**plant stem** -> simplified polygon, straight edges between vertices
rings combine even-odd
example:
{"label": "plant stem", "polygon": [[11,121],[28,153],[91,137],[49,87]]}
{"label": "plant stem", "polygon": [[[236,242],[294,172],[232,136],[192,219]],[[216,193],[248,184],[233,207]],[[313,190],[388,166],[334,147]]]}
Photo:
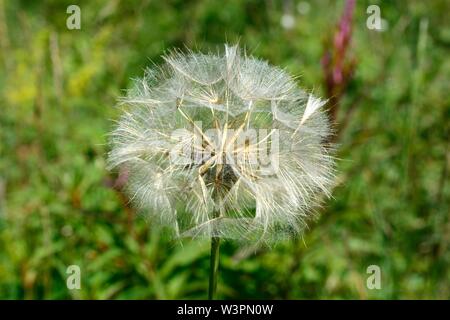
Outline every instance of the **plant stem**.
{"label": "plant stem", "polygon": [[219,258],[220,238],[218,237],[211,237],[211,243],[210,266],[210,271],[209,284],[208,299],[212,301],[215,297],[217,284],[217,279],[219,262]]}

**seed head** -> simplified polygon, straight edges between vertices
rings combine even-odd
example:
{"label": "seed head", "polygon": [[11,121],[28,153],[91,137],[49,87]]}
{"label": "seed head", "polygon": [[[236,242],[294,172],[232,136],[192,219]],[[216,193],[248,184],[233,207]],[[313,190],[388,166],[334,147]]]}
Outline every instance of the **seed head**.
{"label": "seed head", "polygon": [[283,70],[240,52],[237,46],[225,46],[224,54],[183,53],[176,51],[164,56],[165,64],[146,71],[144,78],[137,80],[134,87],[123,100],[124,112],[111,136],[111,150],[108,157],[109,167],[126,167],[130,174],[126,189],[133,203],[156,221],[171,228],[178,237],[216,236],[243,241],[273,241],[288,236],[301,234],[323,195],[329,196],[333,174],[334,159],[330,154],[330,146],[325,143],[330,134],[329,122],[321,108],[325,102],[300,89],[293,78]]}

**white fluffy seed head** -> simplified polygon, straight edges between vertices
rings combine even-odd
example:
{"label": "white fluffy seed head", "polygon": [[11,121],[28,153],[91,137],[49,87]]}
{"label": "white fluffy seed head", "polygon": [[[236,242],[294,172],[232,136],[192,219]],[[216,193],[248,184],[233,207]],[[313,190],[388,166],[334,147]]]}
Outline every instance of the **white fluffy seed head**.
{"label": "white fluffy seed head", "polygon": [[301,234],[323,195],[329,196],[333,175],[334,160],[330,154],[331,146],[326,143],[331,133],[328,120],[322,109],[323,101],[299,89],[293,78],[283,70],[241,53],[237,46],[225,46],[225,54],[207,54],[174,52],[164,57],[165,65],[147,71],[144,78],[136,81],[135,86],[123,100],[125,111],[111,135],[111,150],[108,158],[109,168],[126,167],[129,173],[127,188],[132,203],[156,221],[171,228],[177,237],[217,236],[242,241],[265,241],[270,242],[290,236]]}

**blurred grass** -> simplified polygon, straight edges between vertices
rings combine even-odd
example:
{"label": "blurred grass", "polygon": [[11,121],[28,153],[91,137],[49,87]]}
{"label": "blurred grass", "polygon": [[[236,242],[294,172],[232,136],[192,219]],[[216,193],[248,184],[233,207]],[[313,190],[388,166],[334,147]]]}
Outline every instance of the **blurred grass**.
{"label": "blurred grass", "polygon": [[[310,1],[308,13],[297,12],[298,1],[181,1],[78,1],[82,14],[82,30],[67,30],[66,9],[73,1],[0,1],[0,299],[64,299],[68,298],[123,299],[206,298],[209,243],[198,241],[172,242],[129,208],[120,193],[109,187],[112,176],[105,170],[106,136],[119,112],[113,107],[118,97],[153,59],[158,64],[165,49],[186,46],[203,50],[214,49],[225,42],[239,42],[254,54],[299,75],[301,84],[323,95],[323,77],[320,61],[325,40],[333,34],[343,1]],[[251,254],[231,243],[224,245],[218,291],[221,298],[322,298],[343,299],[450,298],[450,192],[449,188],[450,52],[449,1],[418,1],[358,1],[354,21],[353,51],[358,63],[355,75],[341,104],[338,122],[349,121],[339,141],[339,183],[317,222],[313,224],[303,239]],[[366,7],[377,3],[389,27],[383,33],[366,29]],[[82,269],[82,290],[66,289],[66,267],[77,263]],[[372,264],[380,265],[382,272],[382,290],[366,289],[366,268]],[[285,13],[296,17],[293,29],[284,29],[279,21]],[[347,121],[348,111],[354,103],[356,108]]]}

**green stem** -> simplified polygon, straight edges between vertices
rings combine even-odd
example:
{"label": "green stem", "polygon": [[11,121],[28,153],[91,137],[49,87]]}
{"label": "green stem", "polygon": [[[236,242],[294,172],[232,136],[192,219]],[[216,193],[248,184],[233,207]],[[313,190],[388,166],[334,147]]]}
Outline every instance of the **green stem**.
{"label": "green stem", "polygon": [[214,299],[216,294],[217,280],[219,262],[219,258],[220,238],[218,237],[212,237],[211,240],[211,244],[210,265],[209,288],[208,294],[208,298],[209,300],[213,300]]}

